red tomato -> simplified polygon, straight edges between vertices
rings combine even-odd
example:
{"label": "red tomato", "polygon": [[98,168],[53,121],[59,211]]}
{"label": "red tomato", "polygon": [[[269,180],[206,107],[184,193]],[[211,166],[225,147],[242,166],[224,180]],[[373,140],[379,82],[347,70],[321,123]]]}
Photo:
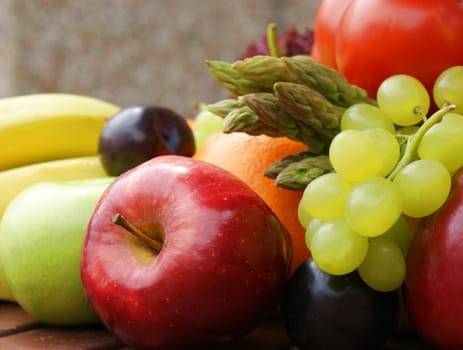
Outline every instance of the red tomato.
{"label": "red tomato", "polygon": [[[334,43],[321,32],[315,35],[328,43],[316,43],[320,52],[324,46],[335,46],[335,56],[337,67],[350,82],[367,90],[370,96],[375,97],[378,86],[386,78],[395,74],[409,74],[420,80],[431,92],[434,81],[443,70],[453,65],[463,65],[463,2],[459,0],[350,0],[338,23],[324,24],[336,28]],[[324,62],[325,53],[318,52],[323,64],[332,64],[328,59]],[[329,17],[322,13],[322,20],[329,21]],[[326,0],[321,5],[322,10]],[[332,0],[328,3],[337,2]]]}
{"label": "red tomato", "polygon": [[344,11],[351,0],[325,0],[320,3],[314,23],[314,43],[311,50],[313,57],[324,64],[333,68],[337,68],[335,50],[335,45],[336,35],[341,18]]}

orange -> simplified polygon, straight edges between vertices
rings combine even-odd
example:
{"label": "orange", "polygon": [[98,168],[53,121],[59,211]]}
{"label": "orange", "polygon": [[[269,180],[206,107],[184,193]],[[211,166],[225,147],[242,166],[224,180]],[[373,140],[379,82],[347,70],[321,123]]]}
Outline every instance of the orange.
{"label": "orange", "polygon": [[190,118],[185,118],[185,119],[187,123],[193,131],[194,127],[194,119]]}
{"label": "orange", "polygon": [[307,146],[284,137],[274,138],[263,135],[259,136],[251,136],[244,133],[237,132],[229,134],[220,133],[215,135],[200,149],[196,153],[193,158],[207,161],[223,168],[234,174],[245,182],[265,201],[288,231],[291,237],[293,248],[293,256],[291,266],[291,272],[311,255],[305,243],[305,230],[299,222],[297,214],[298,205],[302,195],[302,191],[294,191],[276,187],[273,179],[263,176],[264,172],[271,163],[284,157],[307,149]]}

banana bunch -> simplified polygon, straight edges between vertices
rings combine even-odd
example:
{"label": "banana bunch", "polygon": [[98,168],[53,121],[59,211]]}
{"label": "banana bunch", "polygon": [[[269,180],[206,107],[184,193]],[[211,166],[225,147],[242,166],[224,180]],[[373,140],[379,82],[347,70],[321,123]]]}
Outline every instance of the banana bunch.
{"label": "banana bunch", "polygon": [[119,110],[119,107],[96,98],[79,95],[56,93],[44,93],[11,97],[0,99],[0,147],[2,151],[0,159],[0,171],[16,167],[45,161],[96,154],[99,135],[106,121]]}
{"label": "banana bunch", "polygon": [[[98,156],[98,142],[99,136],[107,120],[119,111],[120,107],[99,99],[87,96],[62,93],[42,93],[4,98],[0,100],[0,220],[5,210],[16,195],[30,185],[44,181],[58,181],[75,180],[107,176]],[[0,272],[0,300],[13,300],[12,295],[5,285]]]}
{"label": "banana bunch", "polygon": [[63,181],[76,180],[108,176],[103,167],[98,156],[94,155],[90,156],[75,157],[64,159],[38,163],[6,170],[0,172],[0,219],[11,201],[16,197],[16,195],[27,187],[39,182],[50,181]]}

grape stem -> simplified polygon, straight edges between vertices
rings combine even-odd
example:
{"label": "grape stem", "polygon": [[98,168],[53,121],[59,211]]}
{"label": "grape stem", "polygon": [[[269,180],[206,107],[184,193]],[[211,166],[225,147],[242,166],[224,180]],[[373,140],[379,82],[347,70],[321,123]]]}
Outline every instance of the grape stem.
{"label": "grape stem", "polygon": [[270,56],[275,57],[280,57],[280,54],[278,46],[277,33],[277,27],[275,23],[270,23],[267,28],[267,40]]}
{"label": "grape stem", "polygon": [[421,141],[425,133],[435,124],[441,121],[445,114],[457,107],[453,104],[450,104],[443,107],[430,116],[420,127],[415,134],[410,137],[407,142],[403,155],[400,160],[396,166],[388,176],[387,178],[392,181],[402,169],[412,161],[418,148]]}

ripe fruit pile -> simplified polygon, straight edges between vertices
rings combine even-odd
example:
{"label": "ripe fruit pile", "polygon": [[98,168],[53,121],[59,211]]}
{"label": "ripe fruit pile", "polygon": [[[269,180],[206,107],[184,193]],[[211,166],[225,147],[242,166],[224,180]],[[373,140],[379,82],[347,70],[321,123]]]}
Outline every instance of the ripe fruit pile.
{"label": "ripe fruit pile", "polygon": [[[97,154],[97,140],[104,125],[109,118],[119,110],[118,106],[96,98],[69,94],[51,93],[47,94],[36,94],[4,98],[0,100],[0,145],[2,152],[0,159],[0,219],[12,200],[23,190],[32,185],[44,181],[56,181],[77,180],[107,176]],[[0,274],[0,299],[13,300],[15,299]]]}
{"label": "ripe fruit pile", "polygon": [[342,117],[341,132],[334,137],[329,149],[329,158],[334,168],[333,172],[319,177],[308,185],[301,200],[302,216],[307,215],[313,219],[301,218],[306,222],[311,221],[307,226],[306,241],[314,260],[321,269],[330,274],[345,274],[357,269],[365,282],[374,289],[381,291],[390,291],[400,287],[405,278],[406,266],[405,259],[410,235],[405,216],[420,218],[430,215],[443,205],[450,191],[452,174],[463,165],[463,157],[456,155],[457,151],[449,153],[449,148],[459,150],[457,134],[463,130],[463,116],[454,112],[457,105],[462,107],[463,67],[453,67],[443,72],[436,82],[434,92],[434,101],[440,109],[428,117],[430,98],[424,86],[415,78],[405,75],[395,75],[385,80],[379,87],[377,96],[378,106],[357,104],[347,108]]}
{"label": "ripe fruit pile", "polygon": [[[185,349],[232,342],[253,330],[274,311],[278,304],[291,267],[292,245],[287,231],[265,201],[247,184],[226,170],[191,157],[195,148],[192,131],[187,121],[172,111],[158,106],[138,105],[122,108],[91,97],[57,94],[23,96],[1,100],[0,142],[5,148],[5,157],[0,160],[0,190],[2,197],[0,217],[0,272],[0,299],[16,302],[37,321],[56,326],[74,326],[101,322],[123,342],[135,347],[165,349]],[[284,139],[279,145],[288,143],[288,153],[304,148],[303,144]],[[292,193],[295,208],[302,194]],[[295,214],[293,223],[298,224]]]}
{"label": "ripe fruit pile", "polygon": [[[132,167],[156,155],[180,152],[191,156],[194,151],[193,134],[185,119],[164,108],[152,106],[136,106],[124,109],[105,101],[88,96],[58,93],[46,93],[11,97],[0,99],[0,145],[3,149],[0,164],[0,300],[15,301],[38,320],[52,324],[67,325],[98,322],[98,318],[89,306],[82,289],[79,272],[81,246],[87,223],[94,207],[101,194],[122,168]],[[41,291],[35,290],[38,284]],[[119,167],[114,172],[115,164]]]}
{"label": "ripe fruit pile", "polygon": [[254,56],[231,64],[219,61],[207,61],[208,67],[213,77],[236,98],[226,99],[207,106],[208,110],[224,119],[223,131],[227,133],[236,132],[243,132],[253,135],[267,135],[273,137],[284,137],[306,144],[309,149],[271,164],[264,175],[275,179],[277,185],[288,189],[303,190],[312,179],[332,169],[327,156],[329,146],[332,139],[340,130],[341,116],[346,108],[357,103],[373,103],[364,90],[352,85],[338,72],[325,66],[305,55],[298,55],[290,57]]}
{"label": "ripe fruit pile", "polygon": [[[463,285],[455,276],[461,274],[461,214],[463,205],[463,65],[448,68],[436,79],[432,96],[420,80],[404,74],[390,76],[381,83],[374,99],[340,73],[303,54],[312,39],[311,30],[301,35],[289,29],[276,45],[254,45],[234,63],[206,61],[211,74],[233,97],[201,108],[192,131],[185,120],[170,110],[149,106],[134,106],[123,109],[96,99],[62,94],[37,95],[0,100],[0,144],[5,151],[0,162],[0,272],[0,299],[15,301],[41,322],[59,325],[101,322],[129,346],[169,349],[215,345],[236,340],[257,327],[281,303],[282,316],[291,341],[300,348],[349,349],[380,348],[396,329],[400,310],[400,287],[408,281],[405,292],[411,315],[423,336],[438,347],[461,348],[461,296]],[[30,185],[42,181],[72,180],[103,177],[79,182]],[[408,223],[425,218],[415,234]],[[280,51],[285,57],[265,55]],[[445,293],[451,302],[440,302]],[[61,294],[48,298],[57,289]],[[191,160],[195,145],[199,150]],[[436,287],[435,280],[446,280]]]}
{"label": "ripe fruit pile", "polygon": [[428,116],[432,100],[423,84],[413,77],[406,75],[392,75],[381,84],[375,100],[369,99],[364,91],[350,84],[337,72],[319,64],[307,56],[283,57],[255,56],[229,65],[222,62],[209,62],[210,71],[215,78],[238,97],[208,105],[209,110],[224,118],[224,132],[242,131],[252,135],[284,136],[307,144],[308,150],[283,159],[268,168],[267,175],[276,173],[276,185],[304,191],[298,210],[301,224],[306,228],[306,242],[315,262],[323,271],[335,275],[343,275],[358,269],[361,277],[370,287],[379,291],[391,291],[399,288],[404,280],[406,268],[405,258],[411,234],[405,217],[420,218],[430,215],[443,205],[449,194],[452,174],[463,165],[463,158],[448,150],[461,149],[455,136],[460,132],[463,119],[457,106],[463,105],[461,98],[463,88],[462,67],[456,66],[442,72],[435,84],[433,101],[440,109]]}

